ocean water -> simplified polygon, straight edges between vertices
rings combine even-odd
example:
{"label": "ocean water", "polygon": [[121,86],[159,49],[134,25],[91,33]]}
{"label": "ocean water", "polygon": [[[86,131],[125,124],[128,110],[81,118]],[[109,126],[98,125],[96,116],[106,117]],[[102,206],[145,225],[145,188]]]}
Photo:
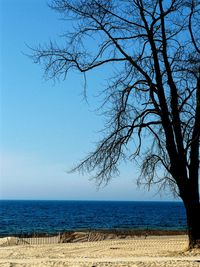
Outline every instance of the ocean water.
{"label": "ocean water", "polygon": [[86,230],[91,229],[95,230],[104,229],[119,229],[127,230],[135,229],[174,230],[186,230],[186,218],[184,206],[181,202],[144,202],[92,201],[12,201],[2,200],[0,203],[0,236],[5,236],[13,234],[26,233],[55,233],[72,230]]}

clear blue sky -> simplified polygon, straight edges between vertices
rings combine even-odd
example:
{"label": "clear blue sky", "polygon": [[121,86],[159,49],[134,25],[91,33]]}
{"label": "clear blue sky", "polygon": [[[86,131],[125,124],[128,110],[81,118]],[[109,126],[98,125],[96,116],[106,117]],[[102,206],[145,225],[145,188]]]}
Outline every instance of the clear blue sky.
{"label": "clear blue sky", "polygon": [[1,108],[0,113],[0,140],[1,162],[0,193],[0,199],[48,199],[91,200],[171,200],[170,194],[155,197],[155,190],[147,192],[143,189],[138,189],[134,181],[138,174],[138,170],[130,164],[121,166],[121,175],[112,181],[108,186],[97,191],[94,181],[89,181],[88,175],[70,174],[66,173],[77,161],[85,157],[88,152],[94,148],[94,143],[99,137],[97,131],[102,128],[102,118],[91,111],[98,106],[97,99],[92,97],[102,85],[101,78],[105,75],[102,71],[96,75],[90,75],[88,80],[89,86],[89,104],[84,102],[82,94],[83,79],[80,74],[71,73],[65,81],[56,82],[44,80],[41,66],[36,65],[22,53],[30,53],[25,44],[34,46],[59,38],[59,34],[63,33],[69,25],[63,24],[58,15],[48,7],[46,0],[0,0],[0,63],[0,88],[1,92],[0,99]]}

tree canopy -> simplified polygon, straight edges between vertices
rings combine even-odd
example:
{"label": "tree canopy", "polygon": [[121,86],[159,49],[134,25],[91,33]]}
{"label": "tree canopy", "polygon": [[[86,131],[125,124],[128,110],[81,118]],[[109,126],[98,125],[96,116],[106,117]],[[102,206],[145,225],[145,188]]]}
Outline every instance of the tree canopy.
{"label": "tree canopy", "polygon": [[[104,95],[104,114],[107,120],[103,139],[99,142],[95,150],[73,170],[78,170],[93,173],[99,184],[107,182],[117,173],[120,160],[129,159],[137,159],[141,164],[141,174],[146,184],[158,183],[161,187],[168,185],[183,199],[185,206],[194,201],[199,206],[199,152],[200,130],[200,37],[199,33],[200,17],[200,2],[193,0],[173,0],[169,1],[157,0],[117,0],[113,1],[99,0],[53,0],[49,6],[61,14],[63,19],[71,21],[72,27],[63,35],[64,41],[61,46],[52,42],[45,46],[36,48],[33,57],[36,63],[44,63],[46,75],[51,78],[66,77],[69,71],[77,70],[85,75],[93,69],[108,66],[111,74],[106,87],[101,90]],[[189,199],[191,192],[194,196],[193,200]]]}

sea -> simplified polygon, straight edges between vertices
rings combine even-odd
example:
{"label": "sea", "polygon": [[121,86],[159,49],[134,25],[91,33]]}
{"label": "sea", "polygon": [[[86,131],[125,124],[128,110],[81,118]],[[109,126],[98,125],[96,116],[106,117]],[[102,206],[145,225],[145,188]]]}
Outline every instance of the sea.
{"label": "sea", "polygon": [[67,231],[102,230],[186,230],[186,216],[184,207],[181,202],[151,202],[129,201],[38,201],[0,200],[0,236],[7,236],[19,234],[26,234],[41,233],[52,234]]}

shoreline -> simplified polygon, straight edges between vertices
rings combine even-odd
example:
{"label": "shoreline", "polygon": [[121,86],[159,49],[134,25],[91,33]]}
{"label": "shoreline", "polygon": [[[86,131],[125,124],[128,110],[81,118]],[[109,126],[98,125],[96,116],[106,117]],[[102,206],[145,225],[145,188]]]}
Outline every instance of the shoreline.
{"label": "shoreline", "polygon": [[109,240],[116,241],[125,240],[123,241],[130,240],[134,240],[139,239],[143,240],[155,238],[162,238],[166,239],[167,238],[187,237],[186,231],[171,231],[145,230],[147,231],[142,230],[138,231],[134,230],[130,231],[126,231],[122,230],[114,231],[109,230],[105,231],[96,231],[77,231],[65,232],[57,234],[52,235],[42,234],[22,234],[13,236],[8,236],[0,238],[0,247],[12,246],[19,245],[41,245],[54,244],[77,243],[87,243],[105,241]]}
{"label": "shoreline", "polygon": [[164,236],[183,235],[187,235],[187,230],[169,229],[78,229],[76,230],[66,230],[58,232],[49,232],[51,233],[45,232],[34,232],[28,233],[24,232],[24,233],[19,231],[18,233],[16,232],[15,234],[11,233],[0,234],[0,238],[9,237],[9,236],[18,237],[26,237],[30,238],[35,237],[50,237],[58,235],[68,235],[68,236],[80,233],[82,234],[93,233],[105,235],[109,235],[124,236],[142,236],[146,235],[151,236]]}

